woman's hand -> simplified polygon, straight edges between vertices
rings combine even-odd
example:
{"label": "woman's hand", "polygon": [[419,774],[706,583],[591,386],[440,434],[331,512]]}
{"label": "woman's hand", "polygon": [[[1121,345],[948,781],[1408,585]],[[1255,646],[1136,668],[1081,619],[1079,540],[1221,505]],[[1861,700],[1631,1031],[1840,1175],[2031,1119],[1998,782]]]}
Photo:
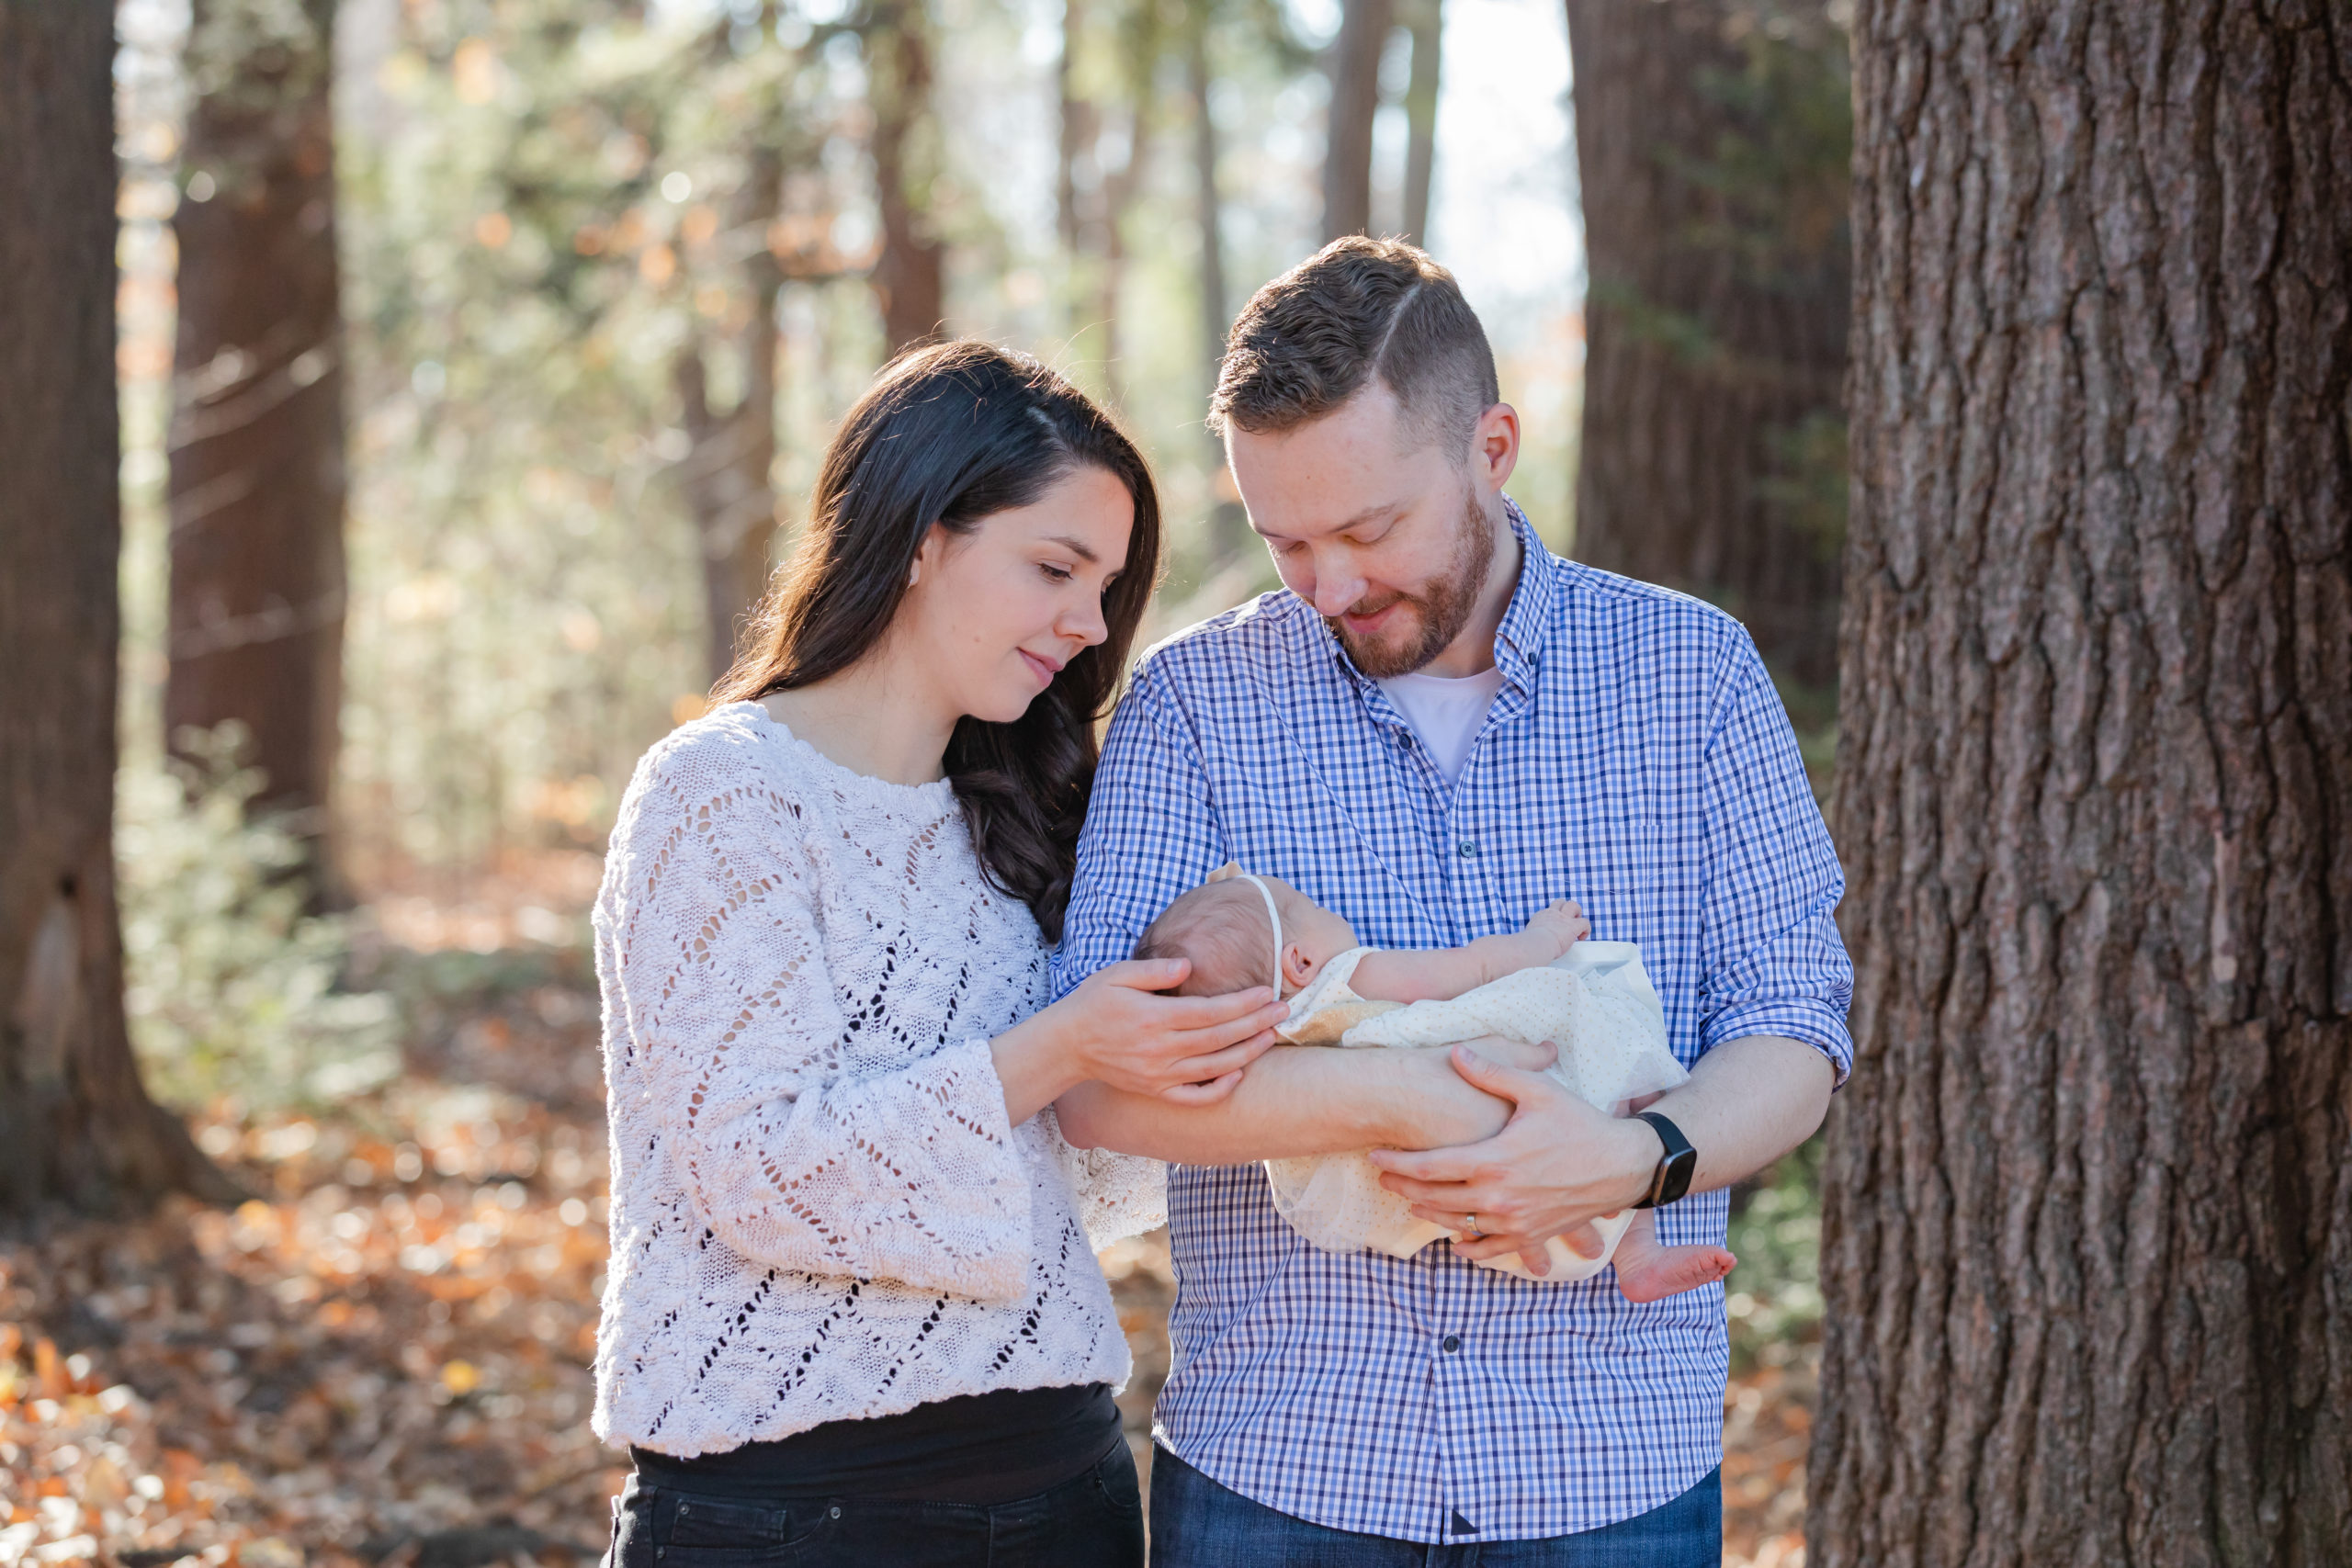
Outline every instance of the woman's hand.
{"label": "woman's hand", "polygon": [[1289,1013],[1268,987],[1217,997],[1181,998],[1156,994],[1181,984],[1191,971],[1189,959],[1126,961],[1104,966],[1059,1001],[1035,1013],[992,1043],[1011,1118],[1017,1123],[1080,1082],[1098,1081],[1124,1092],[1158,1095],[1178,1104],[1199,1106],[1222,1101],[1237,1088],[1248,1065],[1276,1043],[1271,1029]]}

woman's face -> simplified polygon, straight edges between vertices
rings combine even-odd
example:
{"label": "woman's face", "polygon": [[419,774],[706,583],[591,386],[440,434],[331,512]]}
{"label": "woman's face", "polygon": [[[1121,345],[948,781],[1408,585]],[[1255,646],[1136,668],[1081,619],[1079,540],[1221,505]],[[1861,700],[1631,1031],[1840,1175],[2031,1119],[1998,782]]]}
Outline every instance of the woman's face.
{"label": "woman's face", "polygon": [[919,553],[915,575],[893,627],[893,637],[957,714],[999,723],[1017,720],[1070,659],[1108,636],[1102,604],[1106,588],[1125,569],[1135,506],[1124,483],[1100,467],[1080,466],[1068,472],[1032,504],[990,514],[960,536],[934,525]]}

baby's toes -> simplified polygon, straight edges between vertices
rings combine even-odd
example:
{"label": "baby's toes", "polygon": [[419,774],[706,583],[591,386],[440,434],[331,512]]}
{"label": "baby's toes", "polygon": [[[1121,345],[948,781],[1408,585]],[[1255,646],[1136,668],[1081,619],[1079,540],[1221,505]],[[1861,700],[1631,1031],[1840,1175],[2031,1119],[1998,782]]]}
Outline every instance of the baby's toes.
{"label": "baby's toes", "polygon": [[1724,1248],[1707,1246],[1663,1247],[1640,1255],[1629,1266],[1621,1260],[1618,1271],[1619,1289],[1627,1299],[1639,1303],[1657,1301],[1712,1283],[1725,1277],[1736,1265],[1736,1257]]}

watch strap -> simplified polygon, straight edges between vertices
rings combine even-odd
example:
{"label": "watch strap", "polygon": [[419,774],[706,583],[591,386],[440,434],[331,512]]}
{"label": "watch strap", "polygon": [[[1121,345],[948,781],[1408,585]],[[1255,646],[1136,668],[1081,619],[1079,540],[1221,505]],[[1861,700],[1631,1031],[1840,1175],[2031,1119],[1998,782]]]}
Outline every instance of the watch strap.
{"label": "watch strap", "polygon": [[1672,1121],[1658,1112],[1644,1111],[1635,1114],[1654,1128],[1665,1149],[1653,1173],[1649,1191],[1634,1207],[1655,1208],[1677,1201],[1688,1192],[1697,1164],[1696,1149]]}

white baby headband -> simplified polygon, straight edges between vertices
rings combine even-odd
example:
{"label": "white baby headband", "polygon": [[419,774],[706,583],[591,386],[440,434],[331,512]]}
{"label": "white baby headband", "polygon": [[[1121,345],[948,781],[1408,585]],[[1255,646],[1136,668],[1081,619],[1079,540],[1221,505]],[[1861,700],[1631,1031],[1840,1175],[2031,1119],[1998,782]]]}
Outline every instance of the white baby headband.
{"label": "white baby headband", "polygon": [[1267,885],[1254,874],[1239,872],[1237,876],[1256,887],[1264,902],[1272,923],[1273,961],[1273,986],[1278,1001],[1282,996],[1283,952],[1282,928],[1276,902]]}

